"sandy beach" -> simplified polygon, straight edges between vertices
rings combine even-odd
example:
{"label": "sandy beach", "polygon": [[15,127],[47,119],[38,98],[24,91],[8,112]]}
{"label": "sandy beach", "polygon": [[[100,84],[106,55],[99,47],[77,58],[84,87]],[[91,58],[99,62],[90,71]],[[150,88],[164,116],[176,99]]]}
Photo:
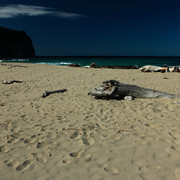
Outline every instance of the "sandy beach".
{"label": "sandy beach", "polygon": [[[143,87],[162,91],[174,94],[180,94],[180,73],[144,73],[137,70],[108,69],[78,68],[45,65],[29,64],[8,64],[4,65],[0,63],[0,81],[4,80],[8,81],[15,80],[23,81],[23,83],[4,84],[0,83],[0,169],[1,179],[6,180],[33,180],[83,180],[87,179],[92,180],[180,180],[180,102],[180,98],[169,99],[165,98],[155,99],[134,99],[133,101],[123,100],[106,100],[96,99],[91,96],[88,96],[88,92],[101,85],[103,81],[113,79],[124,83],[137,85]],[[52,94],[45,98],[41,98],[45,89],[49,91],[67,88],[67,92]]]}

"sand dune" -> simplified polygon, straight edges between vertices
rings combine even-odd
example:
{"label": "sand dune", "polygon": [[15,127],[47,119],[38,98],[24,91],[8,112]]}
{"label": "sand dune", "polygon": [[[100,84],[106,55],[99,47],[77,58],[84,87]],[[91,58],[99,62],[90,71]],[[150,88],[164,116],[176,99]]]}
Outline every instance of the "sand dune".
{"label": "sand dune", "polygon": [[[180,94],[180,73],[143,73],[137,70],[130,70],[75,68],[45,65],[22,64],[28,68],[22,67],[18,67],[9,68],[9,66],[0,65],[0,80],[20,80],[24,83],[16,83],[7,85],[0,84],[0,162],[0,179],[35,179],[39,180],[52,179],[89,179],[94,180],[99,179],[152,180],[158,180],[162,179],[167,180],[180,179],[180,102],[180,98],[170,99],[136,99],[132,101],[119,100],[97,100],[87,94],[106,80],[114,79],[121,82],[158,90],[174,94]],[[40,97],[45,90],[56,90],[65,88],[69,91],[63,93],[53,94],[45,98]]]}

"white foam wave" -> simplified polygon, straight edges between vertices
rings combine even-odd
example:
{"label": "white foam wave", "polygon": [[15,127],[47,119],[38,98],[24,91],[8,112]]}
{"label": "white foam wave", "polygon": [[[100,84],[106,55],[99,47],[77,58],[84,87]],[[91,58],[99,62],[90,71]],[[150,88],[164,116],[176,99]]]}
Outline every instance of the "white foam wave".
{"label": "white foam wave", "polygon": [[60,65],[66,65],[73,64],[71,62],[61,62]]}
{"label": "white foam wave", "polygon": [[24,62],[25,61],[29,61],[29,59],[17,59],[17,61]]}
{"label": "white foam wave", "polygon": [[36,64],[41,64],[54,65],[68,65],[73,63],[70,62],[62,62],[58,63],[48,62],[39,62]]}
{"label": "white foam wave", "polygon": [[0,60],[1,61],[5,61],[16,62],[20,62],[29,61],[29,59],[10,59],[6,60]]}

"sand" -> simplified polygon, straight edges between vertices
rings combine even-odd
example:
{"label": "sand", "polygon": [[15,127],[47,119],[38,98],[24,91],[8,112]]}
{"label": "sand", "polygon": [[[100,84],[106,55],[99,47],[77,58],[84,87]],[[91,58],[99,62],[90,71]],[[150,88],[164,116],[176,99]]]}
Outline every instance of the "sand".
{"label": "sand", "polygon": [[[7,85],[0,83],[0,179],[25,180],[23,179],[52,180],[68,179],[71,180],[87,179],[94,180],[153,180],[169,180],[180,179],[180,98],[170,99],[136,99],[132,101],[124,100],[96,100],[91,96],[87,96],[88,92],[101,85],[103,81],[113,79],[124,83],[133,84],[143,87],[159,90],[169,93],[180,94],[180,73],[143,73],[138,70],[100,69],[64,67],[46,65],[24,64],[19,64],[27,67],[10,66],[0,65],[0,80],[20,80],[24,83],[16,83]],[[65,88],[69,91],[63,93],[53,94],[45,98],[40,97],[45,90],[56,90]]]}

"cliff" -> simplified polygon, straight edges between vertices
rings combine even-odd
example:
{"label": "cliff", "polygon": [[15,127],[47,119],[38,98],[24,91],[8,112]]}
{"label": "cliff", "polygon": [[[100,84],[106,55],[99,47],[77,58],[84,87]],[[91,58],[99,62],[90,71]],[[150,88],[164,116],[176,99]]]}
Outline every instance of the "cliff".
{"label": "cliff", "polygon": [[22,31],[17,31],[2,27],[0,27],[0,55],[1,59],[3,57],[31,57],[35,56],[35,52],[34,47],[33,47],[31,38],[28,36],[27,36],[26,32]]}

